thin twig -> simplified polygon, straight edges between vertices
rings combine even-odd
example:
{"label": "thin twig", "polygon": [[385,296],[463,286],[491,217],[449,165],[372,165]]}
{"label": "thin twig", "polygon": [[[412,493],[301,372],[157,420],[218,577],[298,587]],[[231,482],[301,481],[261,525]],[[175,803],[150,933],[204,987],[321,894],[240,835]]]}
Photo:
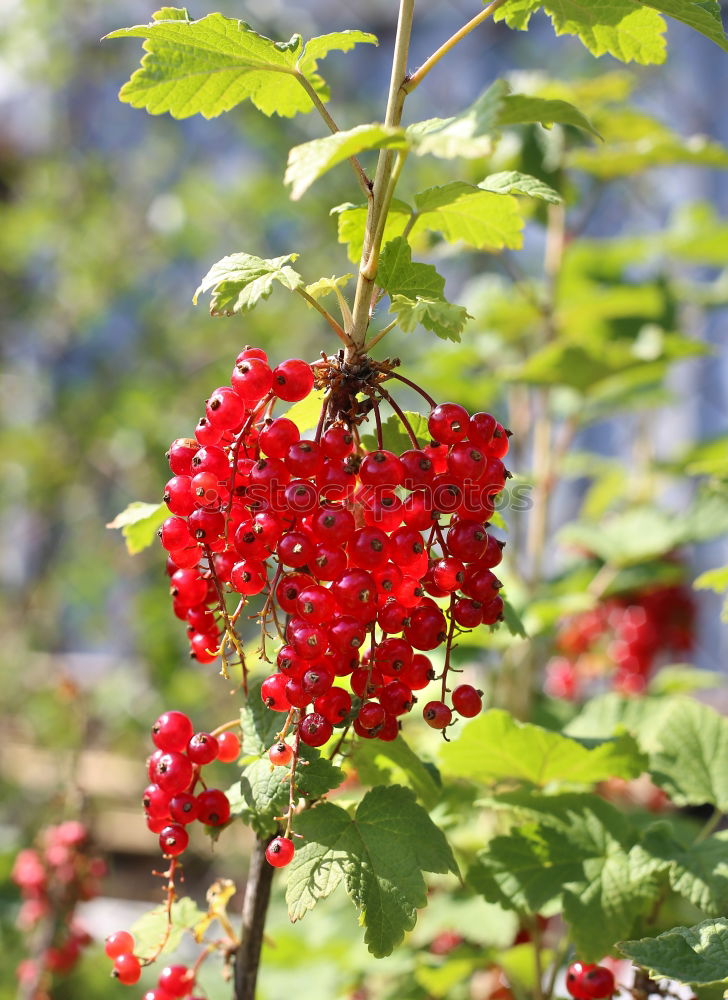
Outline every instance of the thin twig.
{"label": "thin twig", "polygon": [[437,404],[434,398],[414,382],[402,375],[397,371],[391,370],[388,375],[402,382],[420,394],[429,404],[433,408],[435,408]]}
{"label": "thin twig", "polygon": [[316,299],[303,289],[299,287],[296,290],[299,295],[322,315],[346,347],[353,347],[353,342],[349,336],[335,319]]}
{"label": "thin twig", "polygon": [[382,396],[389,404],[398,416],[404,427],[415,449],[419,450],[420,445],[416,435],[409,421],[404,412],[399,405],[387,391],[380,385],[378,390]]}

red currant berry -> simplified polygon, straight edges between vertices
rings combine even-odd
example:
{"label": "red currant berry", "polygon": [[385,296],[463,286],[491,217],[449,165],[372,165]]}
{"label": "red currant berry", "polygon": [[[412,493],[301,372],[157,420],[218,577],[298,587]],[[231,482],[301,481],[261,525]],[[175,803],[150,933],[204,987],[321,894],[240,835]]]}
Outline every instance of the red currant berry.
{"label": "red currant berry", "polygon": [[287,866],[293,858],[295,852],[295,848],[292,841],[283,837],[278,836],[272,840],[266,849],[266,859],[273,867],[280,868]]}
{"label": "red currant berry", "polygon": [[361,706],[357,717],[360,726],[369,732],[378,732],[385,720],[385,709],[379,702],[371,701]]}
{"label": "red currant berry", "polygon": [[231,375],[231,384],[236,393],[249,405],[256,403],[271,390],[274,376],[268,364],[259,358],[246,358],[236,363]]}
{"label": "red currant berry", "polygon": [[218,742],[216,738],[210,734],[206,733],[197,733],[190,740],[187,747],[187,755],[195,764],[205,765],[215,760],[218,754]]}
{"label": "red currant berry", "polygon": [[301,400],[309,394],[313,387],[314,378],[312,369],[306,362],[299,360],[289,360],[283,362],[273,370],[272,389],[276,396],[288,402],[296,402]]}
{"label": "red currant berry", "polygon": [[435,673],[431,662],[428,657],[420,653],[416,653],[413,657],[412,662],[406,670],[401,674],[401,680],[409,687],[413,690],[421,690],[427,687],[430,682],[435,679]]}
{"label": "red currant berry", "polygon": [[182,825],[186,825],[195,820],[198,815],[198,808],[197,801],[194,795],[186,792],[176,794],[170,801],[169,806],[169,811],[172,819],[177,823]]}
{"label": "red currant berry", "polygon": [[225,731],[217,737],[218,746],[217,759],[222,762],[227,763],[232,762],[237,760],[240,754],[241,745],[238,736],[234,733],[230,731]]}
{"label": "red currant berry", "polygon": [[313,712],[304,716],[299,723],[299,731],[300,739],[309,746],[318,747],[326,743],[331,737],[333,730],[330,722],[317,712]]}
{"label": "red currant berry", "polygon": [[113,976],[119,980],[123,985],[133,985],[139,981],[141,974],[141,965],[139,959],[132,954],[127,952],[117,956],[114,961]]}
{"label": "red currant berry", "polygon": [[479,412],[474,414],[470,417],[468,431],[468,439],[477,446],[483,448],[487,448],[491,441],[497,426],[497,422],[493,416],[484,412]]}
{"label": "red currant berry", "polygon": [[335,459],[341,459],[345,458],[353,451],[354,443],[354,439],[349,429],[342,424],[334,424],[325,431],[321,440],[322,449],[327,457]]}
{"label": "red currant berry", "polygon": [[403,453],[399,458],[404,470],[404,477],[403,484],[407,490],[412,490],[429,487],[432,483],[436,473],[431,459],[423,450],[410,450]]}
{"label": "red currant berry", "polygon": [[482,692],[467,684],[463,684],[456,687],[452,693],[452,699],[453,707],[458,714],[466,718],[471,718],[476,716],[482,711]]}
{"label": "red currant berry", "polygon": [[261,697],[265,705],[270,709],[277,712],[288,712],[291,707],[285,693],[286,683],[287,679],[284,674],[278,673],[268,676],[263,682],[261,688]]}
{"label": "red currant berry", "polygon": [[446,444],[453,444],[464,439],[468,433],[469,421],[469,416],[464,407],[454,403],[442,403],[435,407],[430,414],[428,420],[428,428],[434,440]]}
{"label": "red currant berry", "polygon": [[198,812],[198,820],[205,825],[217,827],[225,824],[230,819],[230,804],[225,793],[218,789],[206,789],[197,796]]}
{"label": "red currant berry", "polygon": [[405,714],[410,711],[413,705],[413,697],[412,690],[408,688],[406,684],[399,680],[394,680],[384,685],[380,690],[378,694],[380,703],[388,714],[395,717]]}
{"label": "red currant berry", "polygon": [[319,585],[313,585],[303,589],[298,596],[296,603],[297,613],[305,620],[312,624],[320,624],[331,621],[336,610],[336,599],[329,589]]}
{"label": "red currant berry", "polygon": [[187,757],[177,752],[166,752],[156,760],[150,776],[155,784],[171,796],[188,788],[193,776],[193,765]]}
{"label": "red currant berry", "polygon": [[119,931],[107,936],[105,943],[105,952],[108,958],[114,959],[124,954],[132,954],[134,947],[134,938],[128,931]]}
{"label": "red currant berry", "polygon": [[180,438],[172,442],[166,456],[173,474],[177,476],[190,476],[192,467],[192,461],[199,449],[199,445],[195,440],[187,438]]}
{"label": "red currant berry", "polygon": [[205,414],[207,419],[213,426],[226,430],[237,427],[243,420],[246,410],[245,404],[238,393],[228,386],[224,386],[215,390],[206,403]]}
{"label": "red currant berry", "polygon": [[334,686],[314,700],[314,710],[334,726],[339,723],[351,712],[352,700],[348,692],[342,688]]}
{"label": "red currant berry", "polygon": [[170,711],[164,713],[157,719],[152,728],[152,739],[156,747],[166,752],[171,751],[181,752],[185,750],[194,732],[192,722],[186,714],[178,711]]}
{"label": "red currant berry", "polygon": [[272,764],[279,766],[287,766],[292,760],[294,755],[293,748],[282,740],[272,746],[269,750],[269,758]]}
{"label": "red currant berry", "polygon": [[159,987],[172,997],[179,998],[186,996],[191,992],[194,985],[194,973],[184,965],[173,965],[171,966],[166,966],[159,975],[158,982]]}
{"label": "red currant berry", "polygon": [[279,417],[264,426],[260,432],[259,443],[262,452],[269,457],[283,459],[290,446],[299,440],[300,436],[298,428],[294,422],[285,417]]}
{"label": "red currant berry", "polygon": [[171,824],[164,827],[160,833],[159,838],[160,847],[164,854],[174,857],[181,855],[187,847],[189,842],[189,837],[184,827],[178,824]]}
{"label": "red currant berry", "polygon": [[450,723],[452,719],[452,711],[442,701],[430,701],[425,706],[423,710],[423,717],[429,726],[435,729],[444,730]]}
{"label": "red currant berry", "polygon": [[395,454],[389,451],[379,450],[366,455],[359,469],[359,476],[362,483],[369,486],[397,486],[403,484],[405,471],[401,461]]}

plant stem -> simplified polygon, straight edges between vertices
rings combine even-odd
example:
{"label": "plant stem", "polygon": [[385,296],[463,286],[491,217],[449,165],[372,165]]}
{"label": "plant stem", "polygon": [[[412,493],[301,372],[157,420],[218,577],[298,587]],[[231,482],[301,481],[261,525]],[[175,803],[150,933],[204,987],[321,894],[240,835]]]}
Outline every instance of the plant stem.
{"label": "plant stem", "polygon": [[461,29],[454,34],[435,51],[404,84],[404,88],[407,93],[411,92],[421,83],[424,78],[445,55],[450,51],[465,37],[477,27],[484,22],[500,7],[504,4],[506,0],[494,0],[491,4],[465,24]]}
{"label": "plant stem", "polygon": [[722,811],[717,807],[715,807],[713,812],[695,839],[695,843],[701,842],[708,838],[712,834],[719,824],[723,817]]}
{"label": "plant stem", "polygon": [[394,320],[375,335],[364,345],[364,352],[367,353],[393,329],[397,324],[399,320]]}
{"label": "plant stem", "polygon": [[303,289],[299,287],[296,290],[299,295],[323,316],[346,347],[352,347],[352,341],[337,321],[331,315],[316,299]]}
{"label": "plant stem", "polygon": [[[306,91],[309,97],[332,133],[338,133],[339,128],[314,89],[303,73],[297,72],[296,77]],[[365,195],[370,199],[372,193],[370,181],[357,157],[350,157],[349,162]]]}
{"label": "plant stem", "polygon": [[[376,260],[374,239],[377,232],[382,233],[386,222],[387,198],[391,199],[393,190],[390,186],[394,157],[393,150],[384,149],[380,151],[368,209],[360,271],[358,276],[353,313],[351,336],[353,347],[347,350],[347,360],[353,360],[363,349],[370,317],[370,308],[375,286],[376,274],[364,273],[371,259]],[[414,10],[414,0],[400,0],[400,5],[385,123],[389,127],[399,127],[406,93],[404,87],[407,78],[406,71]]]}
{"label": "plant stem", "polygon": [[267,861],[265,855],[268,840],[258,839],[251,857],[243,904],[241,934],[241,941],[235,956],[234,995],[235,1000],[255,1000],[256,984],[264,933],[265,920],[270,897],[274,869]]}

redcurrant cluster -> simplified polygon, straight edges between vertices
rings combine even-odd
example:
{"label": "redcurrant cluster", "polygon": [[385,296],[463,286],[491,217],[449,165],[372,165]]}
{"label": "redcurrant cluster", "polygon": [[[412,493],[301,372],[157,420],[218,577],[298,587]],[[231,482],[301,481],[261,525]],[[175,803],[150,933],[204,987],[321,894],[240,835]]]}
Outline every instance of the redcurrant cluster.
{"label": "redcurrant cluster", "polygon": [[[215,761],[230,762],[236,760],[241,752],[239,738],[231,731],[222,732],[217,736],[202,732],[195,733],[189,717],[182,712],[168,711],[159,717],[152,728],[152,738],[156,748],[148,760],[148,773],[151,783],[144,791],[143,802],[148,828],[159,835],[159,843],[164,854],[174,858],[182,854],[188,845],[189,839],[186,827],[196,820],[207,827],[219,827],[227,823],[230,816],[230,804],[224,792],[218,789],[204,787],[201,775],[201,768]],[[195,793],[198,782],[203,785],[203,790]]]}
{"label": "redcurrant cluster", "polygon": [[573,962],[567,970],[566,985],[569,994],[577,1000],[604,1000],[614,994],[616,987],[613,973],[608,968],[595,964],[590,964],[579,962]]}
{"label": "redcurrant cluster", "polygon": [[548,663],[546,671],[546,691],[553,696],[571,699],[580,698],[585,686],[603,676],[609,677],[614,690],[629,694],[637,694],[643,691],[661,656],[689,651],[692,647],[695,612],[694,602],[689,592],[681,586],[664,586],[644,592],[609,599],[593,610],[574,616],[561,623],[556,641],[559,654]]}
{"label": "redcurrant cluster", "polygon": [[[126,931],[118,931],[106,938],[105,953],[114,962],[112,975],[125,985],[134,985],[140,980],[143,963],[134,953],[135,942],[132,934]],[[196,970],[180,964],[165,966],[158,976],[157,986],[144,994],[143,1000],[178,1000],[189,997],[195,987]]]}
{"label": "redcurrant cluster", "polygon": [[73,919],[77,903],[94,898],[98,893],[98,881],[106,872],[105,861],[89,854],[89,832],[85,825],[77,821],[68,821],[45,829],[39,838],[38,847],[23,849],[16,856],[11,876],[22,892],[23,901],[17,922],[21,929],[43,941],[43,952],[32,959],[23,960],[16,973],[22,984],[34,983],[34,996],[45,996],[53,975],[69,972],[79,959],[83,948],[91,943],[91,936]]}
{"label": "redcurrant cluster", "polygon": [[[503,545],[486,528],[508,475],[502,460],[508,449],[508,433],[489,413],[470,414],[459,404],[430,402],[429,443],[422,448],[407,417],[382,383],[394,377],[418,389],[386,363],[364,361],[352,367],[341,356],[312,364],[290,359],[272,370],[263,351],[247,347],[237,358],[230,384],[213,391],[193,438],[175,440],[167,453],[173,475],[163,494],[171,513],[159,531],[166,551],[175,613],[187,623],[192,656],[205,663],[234,652],[247,672],[236,624],[251,599],[260,600],[261,657],[272,630],[281,641],[276,670],[262,684],[262,697],[268,708],[289,715],[283,730],[309,746],[320,747],[331,738],[334,726],[351,727],[363,739],[395,740],[400,718],[412,709],[416,694],[436,678],[427,652],[446,647],[440,697],[425,704],[422,716],[433,729],[446,730],[456,713],[469,719],[482,710],[481,693],[467,683],[454,688],[449,706],[447,680],[453,639],[463,630],[500,622],[504,608],[494,568],[501,562]],[[315,437],[303,439],[294,420],[273,414],[275,403],[302,401],[314,388],[322,390],[323,401]],[[398,454],[384,448],[380,407],[385,402],[395,411],[413,447]],[[377,435],[376,446],[364,447],[359,425],[373,412]],[[160,828],[164,849],[171,854],[185,838]],[[182,794],[189,770],[176,765],[175,794]],[[284,864],[289,848],[271,847],[273,863]],[[226,593],[239,597],[235,611],[227,609]]]}

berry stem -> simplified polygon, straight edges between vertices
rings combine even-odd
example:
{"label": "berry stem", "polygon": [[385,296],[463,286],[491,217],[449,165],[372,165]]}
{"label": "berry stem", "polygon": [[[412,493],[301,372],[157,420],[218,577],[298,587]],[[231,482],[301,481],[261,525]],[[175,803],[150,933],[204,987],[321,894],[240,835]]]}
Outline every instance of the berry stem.
{"label": "berry stem", "polygon": [[373,404],[373,411],[375,419],[376,427],[377,446],[380,451],[384,448],[383,439],[383,430],[380,409],[376,400],[372,400]]}
{"label": "berry stem", "polygon": [[295,805],[296,789],[296,770],[299,758],[300,739],[298,726],[296,726],[293,742],[293,756],[290,767],[289,790],[289,801],[288,810],[286,816],[286,826],[284,835],[287,839],[291,839],[291,829]]}
{"label": "berry stem", "polygon": [[369,340],[364,346],[364,353],[367,353],[389,333],[397,324],[399,320],[394,320],[386,326],[378,333]]}
{"label": "berry stem", "polygon": [[423,389],[413,381],[394,370],[390,370],[388,375],[398,380],[407,385],[414,390],[427,401],[431,408],[435,408],[437,404],[435,399],[431,396]]}
{"label": "berry stem", "polygon": [[444,704],[446,702],[447,688],[447,678],[450,667],[450,661],[452,646],[456,624],[453,614],[453,609],[455,601],[454,593],[450,598],[449,616],[450,614],[448,633],[446,643],[445,657],[442,675],[441,700]]}
{"label": "berry stem", "polygon": [[416,450],[420,448],[418,440],[411,425],[404,412],[390,394],[380,385],[378,388],[381,395],[387,401],[399,418],[413,445]]}
{"label": "berry stem", "polygon": [[246,663],[244,651],[241,641],[231,620],[227,609],[223,590],[214,568],[213,556],[209,546],[204,545],[204,550],[210,566],[210,573],[218,595],[219,609],[225,624],[225,637],[221,646],[222,665],[221,672],[225,678],[230,679],[226,669],[225,648],[226,641],[230,642],[236,650],[242,671],[242,684],[244,692],[247,696],[248,691],[247,680],[248,669]]}
{"label": "berry stem", "polygon": [[264,933],[265,921],[270,898],[274,869],[266,860],[265,852],[271,838],[257,839],[250,860],[242,910],[241,940],[234,959],[234,1000],[255,1000],[257,978]]}
{"label": "berry stem", "polygon": [[167,879],[166,890],[165,912],[166,922],[165,929],[161,938],[153,954],[149,957],[141,961],[142,966],[146,966],[154,964],[163,951],[169,939],[172,928],[172,907],[176,897],[174,880],[178,864],[177,858],[172,858],[168,870],[161,874]]}
{"label": "berry stem", "polygon": [[445,55],[449,52],[464,38],[477,27],[486,20],[499,8],[504,4],[506,0],[494,0],[491,4],[469,21],[442,44],[408,79],[404,85],[405,92],[410,93],[421,83],[424,78]]}

